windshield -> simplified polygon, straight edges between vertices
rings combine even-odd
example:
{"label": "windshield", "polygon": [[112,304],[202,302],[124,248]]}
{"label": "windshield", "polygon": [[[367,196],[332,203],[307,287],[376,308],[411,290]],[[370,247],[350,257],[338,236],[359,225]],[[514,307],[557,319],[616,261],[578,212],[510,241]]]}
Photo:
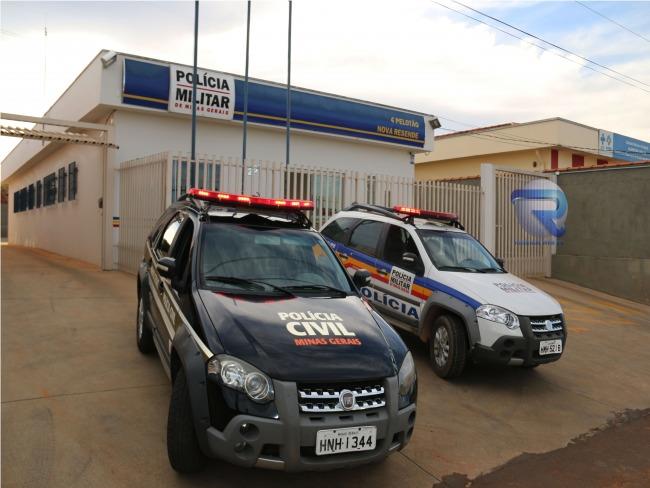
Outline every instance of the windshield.
{"label": "windshield", "polygon": [[418,231],[427,253],[438,270],[464,272],[504,272],[501,267],[487,250],[476,240],[468,234],[457,232],[428,230],[420,229]]}
{"label": "windshield", "polygon": [[205,225],[200,256],[201,281],[209,288],[232,292],[254,294],[326,295],[351,293],[352,289],[344,271],[321,236],[317,233],[303,230],[234,224]]}

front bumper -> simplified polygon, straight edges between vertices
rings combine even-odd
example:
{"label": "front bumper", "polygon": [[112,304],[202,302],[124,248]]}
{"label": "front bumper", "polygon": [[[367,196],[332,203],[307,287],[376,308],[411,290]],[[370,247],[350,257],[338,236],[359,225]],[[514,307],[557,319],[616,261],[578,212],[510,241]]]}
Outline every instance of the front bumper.
{"label": "front bumper", "polygon": [[[567,331],[566,324],[563,319],[563,330],[561,331],[539,334],[533,333],[529,317],[519,316],[520,326],[522,337],[505,336],[498,339],[489,347],[481,344],[476,344],[473,349],[472,354],[474,361],[482,363],[505,364],[532,366],[557,361],[562,355],[566,345]],[[540,341],[560,339],[562,343],[562,353],[540,356],[539,351]]]}
{"label": "front bumper", "polygon": [[[210,455],[244,467],[260,467],[290,471],[321,470],[333,469],[378,461],[384,458],[390,453],[404,447],[409,441],[413,431],[416,410],[415,403],[398,411],[397,377],[385,379],[386,407],[360,411],[312,414],[299,413],[297,387],[295,383],[274,380],[275,400],[278,413],[278,419],[272,419],[240,414],[232,418],[222,431],[210,426],[205,432]],[[372,450],[321,456],[316,456],[314,450],[317,430],[351,427],[355,426],[374,426],[378,429],[376,447]]]}

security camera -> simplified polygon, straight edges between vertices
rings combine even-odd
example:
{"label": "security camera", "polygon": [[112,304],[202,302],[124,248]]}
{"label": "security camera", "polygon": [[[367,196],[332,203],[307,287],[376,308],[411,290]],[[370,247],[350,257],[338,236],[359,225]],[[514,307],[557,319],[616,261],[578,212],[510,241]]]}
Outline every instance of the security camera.
{"label": "security camera", "polygon": [[110,66],[110,65],[114,63],[117,57],[117,53],[113,51],[107,51],[101,56],[101,60],[104,68],[106,68]]}
{"label": "security camera", "polygon": [[430,125],[432,129],[439,129],[441,126],[441,124],[438,118],[437,117],[433,117],[429,122]]}

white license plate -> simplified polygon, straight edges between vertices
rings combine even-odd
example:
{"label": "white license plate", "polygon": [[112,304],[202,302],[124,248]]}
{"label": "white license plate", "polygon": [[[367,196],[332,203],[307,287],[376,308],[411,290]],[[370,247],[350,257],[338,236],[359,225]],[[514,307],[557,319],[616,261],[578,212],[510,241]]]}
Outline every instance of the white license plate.
{"label": "white license plate", "polygon": [[558,354],[562,352],[562,340],[549,340],[547,341],[540,341],[539,348],[539,353],[540,355]]}
{"label": "white license plate", "polygon": [[321,430],[317,432],[315,449],[316,455],[326,455],[356,451],[362,451],[371,450],[376,447],[376,427],[372,426],[361,426],[361,427]]}

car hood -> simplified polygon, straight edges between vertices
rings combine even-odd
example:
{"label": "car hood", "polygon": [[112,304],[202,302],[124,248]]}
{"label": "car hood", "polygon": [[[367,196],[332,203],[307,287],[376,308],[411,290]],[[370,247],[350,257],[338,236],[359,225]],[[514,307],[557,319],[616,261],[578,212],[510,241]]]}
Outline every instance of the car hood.
{"label": "car hood", "polygon": [[502,307],[518,315],[529,316],[536,316],[553,315],[563,313],[560,304],[552,297],[538,288],[510,273],[470,273],[445,271],[441,273],[440,281],[449,286],[477,300],[482,304],[490,304]]}
{"label": "car hood", "polygon": [[244,360],[276,379],[303,382],[332,382],[377,379],[397,374],[396,361],[383,331],[359,297],[351,296],[342,298],[272,297],[258,298],[219,293],[200,289],[199,294],[211,320],[225,353]]}

